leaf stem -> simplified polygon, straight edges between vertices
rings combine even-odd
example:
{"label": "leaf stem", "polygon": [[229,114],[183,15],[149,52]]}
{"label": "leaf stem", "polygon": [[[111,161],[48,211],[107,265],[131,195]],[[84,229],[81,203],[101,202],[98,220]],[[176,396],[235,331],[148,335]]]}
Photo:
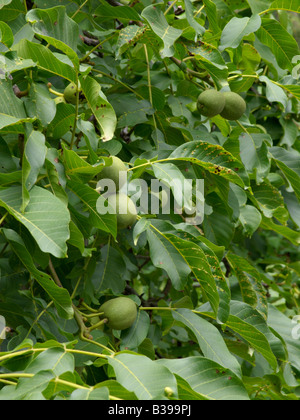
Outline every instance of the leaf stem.
{"label": "leaf stem", "polygon": [[85,0],[84,2],[77,10],[73,15],[71,18],[72,19],[74,19],[76,16],[81,10],[88,2],[90,0]]}
{"label": "leaf stem", "polygon": [[[21,350],[14,352],[12,352],[8,354],[6,354],[0,357],[0,363],[1,363],[7,360],[15,357],[19,357],[31,352],[34,353],[41,353],[49,349],[47,348],[33,348],[29,349]],[[79,354],[94,357],[101,358],[105,358],[111,357],[110,355],[106,355],[99,353],[91,352],[82,350],[72,349],[65,348],[64,350],[66,353]]]}
{"label": "leaf stem", "polygon": [[99,317],[104,315],[104,312],[99,312],[91,314],[85,314],[81,312],[80,312],[82,316],[83,316],[88,319],[89,318],[93,318],[98,316]]}
{"label": "leaf stem", "polygon": [[236,123],[240,126],[243,131],[251,137],[250,133],[249,132],[246,128],[246,127],[243,126],[240,122],[241,121],[236,120]]}
{"label": "leaf stem", "polygon": [[205,7],[205,5],[202,5],[198,11],[196,13],[195,11],[194,18],[195,18],[202,12]]}
{"label": "leaf stem", "polygon": [[2,224],[5,220],[9,213],[8,211],[1,219],[0,222],[0,227]]}
{"label": "leaf stem", "polygon": [[98,312],[98,310],[96,310],[88,306],[85,302],[81,302],[80,305],[82,306],[87,310],[92,313],[93,313],[97,314]]}
{"label": "leaf stem", "polygon": [[169,13],[177,2],[179,0],[174,0],[172,3],[164,13],[165,16]]}
{"label": "leaf stem", "polygon": [[154,162],[148,162],[144,164],[139,165],[128,169],[127,172],[129,172],[136,169],[157,163],[167,162],[171,160],[172,159],[160,159],[162,160],[158,160]]}
{"label": "leaf stem", "polygon": [[257,75],[247,75],[237,74],[228,78],[228,81],[234,80],[238,78],[254,78],[258,79],[260,77]]}
{"label": "leaf stem", "polygon": [[97,329],[103,325],[107,323],[108,323],[108,319],[106,318],[102,320],[95,324],[91,327],[89,329],[90,333],[91,332],[96,329]]}
{"label": "leaf stem", "polygon": [[144,48],[146,61],[147,65],[147,76],[148,80],[149,98],[150,102],[153,107],[153,101],[151,85],[151,79],[150,64],[149,60],[148,51],[146,44],[144,44]]}
{"label": "leaf stem", "polygon": [[93,340],[88,338],[83,335],[80,336],[80,337],[82,341],[84,341],[97,346],[109,352],[113,355],[115,354],[115,352],[104,345]]}

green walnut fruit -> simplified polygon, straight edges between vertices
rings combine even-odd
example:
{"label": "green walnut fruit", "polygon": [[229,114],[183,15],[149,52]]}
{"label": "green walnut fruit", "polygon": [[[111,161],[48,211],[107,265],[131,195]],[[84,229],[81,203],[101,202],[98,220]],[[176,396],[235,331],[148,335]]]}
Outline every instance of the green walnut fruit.
{"label": "green walnut fruit", "polygon": [[55,104],[64,103],[66,104],[67,103],[64,97],[62,96],[58,96],[60,97],[56,97],[54,100]]}
{"label": "green walnut fruit", "polygon": [[199,97],[198,96],[197,106],[198,110],[202,115],[206,117],[211,118],[219,114],[223,111],[225,104],[225,99],[223,94],[213,89],[209,90],[207,90],[201,93]]}
{"label": "green walnut fruit", "polygon": [[64,92],[64,97],[67,103],[70,103],[75,105],[77,102],[77,97],[79,94],[79,103],[82,103],[86,101],[86,99],[80,87],[78,90],[76,83],[70,83],[66,88]]}
{"label": "green walnut fruit", "polygon": [[137,220],[137,210],[135,205],[131,199],[125,194],[121,193],[114,194],[109,197],[109,203],[116,209],[117,219],[117,223],[118,229],[124,229],[133,226]]}
{"label": "green walnut fruit", "polygon": [[126,172],[127,174],[127,169],[125,165],[122,160],[117,157],[113,156],[112,159],[113,161],[111,166],[108,166],[104,167],[104,168],[100,174],[99,178],[102,179],[108,179],[113,180],[116,186],[116,191],[118,191],[125,185],[126,181],[126,177],[122,177],[120,182],[120,172]]}
{"label": "green walnut fruit", "polygon": [[223,94],[225,101],[225,106],[223,110],[220,114],[222,117],[228,120],[238,120],[242,117],[246,110],[246,103],[242,97],[236,93],[234,92],[224,92]]}
{"label": "green walnut fruit", "polygon": [[130,298],[124,297],[118,297],[110,300],[105,303],[100,307],[99,312],[103,312],[105,314],[101,317],[109,319],[107,325],[111,328],[117,330],[123,330],[127,329],[131,327],[135,321],[137,316],[137,305]]}

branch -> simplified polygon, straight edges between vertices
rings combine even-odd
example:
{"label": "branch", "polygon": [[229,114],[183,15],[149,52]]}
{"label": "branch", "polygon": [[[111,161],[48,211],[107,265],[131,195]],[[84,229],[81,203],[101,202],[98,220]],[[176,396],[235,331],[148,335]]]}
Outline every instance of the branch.
{"label": "branch", "polygon": [[28,89],[24,91],[21,91],[17,85],[15,85],[17,84],[13,85],[13,89],[14,93],[18,98],[22,98],[23,97],[28,96],[29,92],[29,90]]}

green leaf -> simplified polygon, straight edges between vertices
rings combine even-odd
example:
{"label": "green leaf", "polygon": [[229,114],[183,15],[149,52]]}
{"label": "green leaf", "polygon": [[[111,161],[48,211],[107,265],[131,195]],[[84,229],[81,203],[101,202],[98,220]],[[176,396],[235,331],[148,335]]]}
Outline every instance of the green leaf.
{"label": "green leaf", "polygon": [[151,104],[148,100],[138,100],[134,95],[128,95],[122,98],[118,95],[111,97],[111,101],[116,113],[118,117],[118,122],[117,127],[121,128],[134,125],[143,123],[148,121],[148,115],[152,115],[155,111]]}
{"label": "green leaf", "polygon": [[0,96],[2,99],[0,105],[0,112],[1,116],[0,121],[0,129],[9,126],[28,121],[31,121],[27,116],[25,112],[24,106],[22,101],[16,97],[13,91],[12,84],[10,80],[6,80],[0,79]]}
{"label": "green leaf", "polygon": [[68,241],[68,243],[74,246],[80,250],[81,254],[83,254],[85,249],[84,238],[83,234],[81,232],[74,222],[72,220],[70,223],[70,238]]}
{"label": "green leaf", "polygon": [[243,38],[255,32],[260,28],[261,24],[261,19],[259,15],[254,15],[250,17],[239,18],[235,17],[230,20],[230,21],[225,27],[222,33],[220,46],[219,48],[222,52],[227,48],[237,48],[240,44]]}
{"label": "green leaf", "polygon": [[39,174],[44,164],[47,151],[47,147],[45,145],[45,136],[40,132],[34,131],[32,125],[26,125],[26,138],[22,162],[22,181],[23,187],[22,194],[23,202],[21,207],[21,211],[24,212],[30,200],[29,192],[34,186],[37,180]]}
{"label": "green leaf", "polygon": [[144,311],[139,311],[135,322],[129,329],[122,331],[121,338],[121,350],[130,349],[134,350],[138,348],[144,341],[148,335],[150,326],[150,319],[148,314]]}
{"label": "green leaf", "polygon": [[102,291],[109,289],[115,294],[122,293],[125,287],[125,279],[124,274],[126,271],[126,265],[122,256],[118,250],[112,247],[110,243],[104,246],[101,250],[101,259],[97,263],[93,275],[91,279],[96,295],[100,295]]}
{"label": "green leaf", "polygon": [[111,6],[106,2],[100,0],[101,4],[101,6],[97,7],[95,11],[93,12],[96,16],[101,17],[112,19],[118,19],[128,21],[139,21],[141,20],[139,15],[134,8],[124,5],[115,7]]}
{"label": "green leaf", "polygon": [[222,336],[216,327],[198,315],[187,309],[178,309],[172,312],[174,319],[184,325],[194,333],[202,352],[206,358],[210,359],[234,372],[236,376],[241,377],[241,369],[239,364],[235,358],[228,350]]}
{"label": "green leaf", "polygon": [[[48,371],[41,371],[35,375],[31,378],[24,378],[20,379],[17,389],[16,386],[3,388],[0,392],[0,399],[7,400],[29,400],[30,398],[35,399],[43,398],[40,393],[46,389],[50,382],[54,377],[53,373]],[[13,390],[13,392],[9,391]]]}
{"label": "green leaf", "polygon": [[161,51],[162,57],[169,57],[173,56],[174,52],[174,44],[178,38],[182,35],[182,31],[173,27],[169,25],[163,13],[159,8],[159,6],[150,5],[144,9],[142,13],[142,17],[145,18],[155,34],[163,41],[164,45],[164,49]]}
{"label": "green leaf", "polygon": [[284,91],[284,87],[280,87],[267,77],[265,76],[260,76],[259,80],[262,82],[266,83],[266,94],[267,98],[270,103],[274,102],[278,102],[282,104],[285,110],[286,108],[288,103],[288,99]]}
{"label": "green leaf", "polygon": [[262,26],[256,33],[257,36],[262,43],[266,45],[271,49],[277,60],[280,67],[292,71],[293,67],[292,59],[299,53],[299,49],[296,41],[281,25],[277,20],[264,18],[262,21]]}
{"label": "green leaf", "polygon": [[66,183],[65,169],[63,165],[59,161],[59,153],[57,149],[52,148],[47,150],[47,152],[45,164],[48,178],[53,194],[57,197],[67,206],[68,204],[68,199],[67,195],[65,191]]}
{"label": "green leaf", "polygon": [[21,187],[15,186],[0,191],[0,205],[5,208],[21,223],[27,228],[32,235],[43,252],[52,254],[58,258],[66,258],[67,248],[66,242],[69,238],[69,230],[70,216],[68,210],[62,202],[48,191],[40,187],[36,186],[32,188],[29,194],[30,201],[23,214],[20,210],[22,203],[22,192]]}
{"label": "green leaf", "polygon": [[200,61],[201,65],[211,76],[216,84],[220,89],[225,85],[227,85],[228,72],[228,68],[222,55],[218,49],[210,44],[204,43],[200,46],[189,46],[189,51],[196,59]]}
{"label": "green leaf", "polygon": [[267,304],[266,293],[262,285],[262,279],[260,274],[258,270],[253,266],[244,258],[232,253],[228,253],[226,257],[227,258],[237,277],[240,285],[240,287],[244,302],[248,303],[250,305],[255,308],[263,315],[266,320],[267,317]]}
{"label": "green leaf", "polygon": [[155,177],[170,188],[172,192],[177,205],[180,209],[184,206],[192,208],[193,204],[189,188],[184,187],[185,178],[179,168],[175,165],[171,163],[153,163],[152,167]]}
{"label": "green leaf", "polygon": [[286,223],[289,218],[289,215],[285,207],[284,199],[279,190],[270,183],[271,182],[266,181],[258,186],[253,184],[252,191],[254,195],[251,198],[260,209],[264,215],[268,218],[276,217],[281,223]]}
{"label": "green leaf", "polygon": [[76,81],[76,72],[70,65],[66,64],[57,58],[49,49],[42,45],[31,42],[25,39],[24,39],[16,46],[18,55],[24,59],[30,59],[41,69],[49,72],[75,83]]}
{"label": "green leaf", "polygon": [[260,213],[256,208],[251,205],[245,205],[240,208],[240,214],[239,219],[243,227],[244,233],[249,236],[252,236],[254,232],[258,229],[261,223],[262,219],[262,217]]}
{"label": "green leaf", "polygon": [[219,305],[219,297],[215,280],[209,263],[204,252],[201,247],[194,243],[189,241],[186,241],[174,235],[166,234],[165,236],[176,249],[184,259],[191,270],[196,279],[199,283],[207,298],[213,307],[216,314],[218,313]]}
{"label": "green leaf", "polygon": [[108,141],[113,138],[117,122],[117,119],[113,108],[102,91],[101,87],[97,81],[92,78],[88,76],[89,77],[80,77],[80,81],[83,92],[92,111],[101,129],[103,141]]}
{"label": "green leaf", "polygon": [[270,170],[270,166],[271,166],[268,154],[268,144],[272,142],[268,135],[248,132],[249,133],[243,133],[239,136],[240,150],[240,155],[243,162],[247,171],[254,174],[256,178],[256,182],[259,184],[266,178]]}
{"label": "green leaf", "polygon": [[213,207],[213,211],[208,215],[206,215],[204,219],[203,226],[206,238],[212,242],[220,246],[228,247],[232,240],[234,233],[235,226],[228,212],[228,208],[225,203],[220,197],[215,194],[212,194],[208,197],[207,204]]}
{"label": "green leaf", "polygon": [[1,137],[0,138],[0,172],[7,172],[7,173],[15,171],[17,168],[17,166],[13,159],[11,152],[5,140]]}
{"label": "green leaf", "polygon": [[69,104],[59,103],[56,109],[56,115],[47,128],[47,135],[55,140],[61,139],[67,132],[73,129],[75,117],[75,109],[73,105]]}
{"label": "green leaf", "polygon": [[68,181],[67,185],[69,190],[73,192],[80,200],[88,210],[89,214],[89,219],[93,226],[99,229],[112,234],[114,238],[116,238],[117,230],[117,226],[116,215],[107,213],[109,214],[101,215],[97,210],[97,201],[100,200],[103,202],[106,200],[102,197],[94,190],[90,187],[73,179]]}
{"label": "green leaf", "polygon": [[[238,301],[231,301],[231,315],[228,321],[228,327],[232,329],[239,334],[254,348],[263,355],[275,371],[277,367],[276,357],[281,358],[285,358],[285,350],[279,338],[275,336],[273,332],[269,329],[267,324],[269,318],[267,319],[259,312],[248,304]],[[244,323],[249,324],[248,326],[244,325]],[[250,325],[254,328],[253,330],[249,325]],[[255,331],[256,328],[259,332]],[[269,313],[269,307],[268,309],[268,315]]]}
{"label": "green leaf", "polygon": [[9,48],[13,45],[14,41],[14,37],[11,28],[4,22],[0,22],[0,34],[1,39],[0,42],[8,48]]}
{"label": "green leaf", "polygon": [[76,181],[80,177],[83,181],[87,182],[93,178],[101,172],[105,166],[105,162],[109,163],[110,159],[105,157],[101,159],[99,158],[98,162],[93,165],[90,164],[85,160],[78,155],[75,151],[67,149],[67,147],[63,146],[62,160],[63,162],[66,174],[70,178],[74,178],[74,176]]}
{"label": "green leaf", "polygon": [[297,0],[274,0],[271,5],[268,9],[268,11],[277,10],[283,10],[291,12],[300,13],[300,8],[299,1]]}
{"label": "green leaf", "polygon": [[282,148],[274,147],[269,150],[276,164],[281,170],[285,176],[291,184],[297,197],[300,203],[300,157],[299,153],[295,150],[291,151],[288,151]]}
{"label": "green leaf", "polygon": [[271,0],[247,0],[247,1],[250,6],[253,14],[261,13],[267,10],[270,5]]}
{"label": "green leaf", "polygon": [[147,238],[149,243],[151,260],[156,267],[163,269],[168,273],[175,289],[179,290],[183,289],[187,281],[187,278],[191,271],[183,257],[178,250],[174,247],[173,243],[169,241],[167,237],[162,233],[152,229],[147,229]]}
{"label": "green leaf", "polygon": [[177,394],[177,384],[174,375],[165,367],[158,364],[144,356],[126,353],[120,353],[112,357],[108,358],[109,365],[112,366],[115,372],[117,380],[122,386],[136,394],[139,400],[148,400],[161,399],[164,395],[165,387],[172,388],[175,398]]}
{"label": "green leaf", "polygon": [[75,400],[84,401],[94,401],[109,400],[109,392],[107,388],[106,387],[102,387],[97,389],[93,388],[87,389],[78,389],[72,393],[69,399],[71,401],[77,401]]}
{"label": "green leaf", "polygon": [[187,20],[189,24],[196,32],[196,34],[198,34],[203,35],[205,31],[205,28],[198,23],[194,16],[195,10],[194,12],[193,4],[191,0],[184,0],[186,16]]}
{"label": "green leaf", "polygon": [[13,1],[11,0],[0,0],[0,9],[1,9],[5,6],[11,3]]}
{"label": "green leaf", "polygon": [[77,70],[79,69],[79,59],[77,53],[76,54],[79,35],[79,26],[67,15],[65,6],[58,6],[54,8],[45,10],[39,9],[33,9],[28,12],[26,16],[27,21],[31,23],[34,32],[56,48],[65,53],[73,63]]}
{"label": "green leaf", "polygon": [[46,85],[38,83],[32,83],[29,96],[25,103],[26,110],[28,114],[31,118],[35,118],[41,121],[42,125],[46,127],[49,125],[54,118],[56,113],[56,107],[54,102],[51,97],[48,89]]}
{"label": "green leaf", "polygon": [[69,319],[73,317],[73,312],[72,303],[69,294],[67,290],[60,287],[55,284],[53,279],[45,273],[40,271],[36,268],[29,252],[26,248],[21,238],[17,233],[12,230],[6,229],[2,229],[2,231],[9,242],[14,251],[31,274],[34,278],[46,292],[53,301],[60,316],[64,318]]}
{"label": "green leaf", "polygon": [[269,305],[269,310],[268,325],[283,339],[288,351],[288,358],[291,363],[295,368],[299,370],[300,368],[299,353],[300,349],[299,332],[299,318],[296,316],[292,319],[288,317],[284,314],[279,311],[275,306]]}
{"label": "green leaf", "polygon": [[213,1],[209,0],[203,0],[203,4],[205,5],[205,12],[207,16],[210,26],[210,27],[214,33],[219,33],[220,31],[220,29],[218,21],[217,9],[216,5]]}
{"label": "green leaf", "polygon": [[170,160],[179,160],[192,162],[195,165],[197,165],[212,173],[222,177],[242,187],[244,186],[244,182],[234,170],[236,168],[241,168],[242,166],[240,162],[221,146],[215,145],[200,141],[193,141],[179,146],[169,157]]}
{"label": "green leaf", "polygon": [[161,359],[157,363],[166,366],[169,370],[183,378],[191,387],[191,388],[202,396],[211,400],[249,400],[249,397],[244,387],[243,383],[235,373],[222,365],[215,362],[207,358],[196,356],[173,360]]}
{"label": "green leaf", "polygon": [[195,391],[192,388],[188,383],[188,382],[181,377],[175,374],[175,376],[177,380],[179,399],[182,400],[210,400],[212,399],[208,397]]}
{"label": "green leaf", "polygon": [[229,305],[231,297],[231,292],[224,274],[221,267],[217,256],[213,249],[207,240],[203,237],[198,237],[197,239],[204,242],[198,244],[202,249],[209,264],[216,283],[217,291],[219,295],[219,301],[220,299],[217,315],[218,320],[222,323],[226,323],[229,315],[230,309]]}
{"label": "green leaf", "polygon": [[73,354],[67,353],[62,349],[55,347],[54,348],[50,348],[40,354],[29,364],[25,370],[26,373],[31,373],[36,374],[42,371],[52,371],[57,377],[61,375],[66,372],[73,372],[75,368],[75,364]]}
{"label": "green leaf", "polygon": [[8,22],[13,20],[17,18],[20,14],[25,14],[26,10],[24,2],[19,0],[1,0],[0,9],[0,21]]}
{"label": "green leaf", "polygon": [[292,230],[292,229],[286,226],[283,226],[277,223],[274,223],[274,221],[263,217],[261,225],[261,228],[273,231],[286,238],[293,244],[295,245],[299,245],[300,243],[300,232]]}
{"label": "green leaf", "polygon": [[[132,45],[140,40],[140,39],[143,35],[145,31],[145,27],[140,27],[136,25],[130,25],[120,30],[119,39],[118,37],[117,47],[116,58],[119,59],[121,55],[125,53],[130,47]],[[99,9],[103,9],[101,5]],[[113,7],[114,11],[117,8]],[[123,10],[123,6],[121,10]]]}
{"label": "green leaf", "polygon": [[108,380],[100,383],[95,386],[95,390],[105,387],[109,390],[110,395],[113,397],[119,398],[122,400],[127,400],[131,401],[133,400],[137,400],[137,398],[134,392],[130,392],[118,383],[117,381],[113,380]]}
{"label": "green leaf", "polygon": [[[278,84],[289,93],[299,100],[300,100],[300,86],[298,85],[286,85]],[[297,69],[297,66],[294,68]]]}
{"label": "green leaf", "polygon": [[0,182],[2,187],[5,187],[9,185],[22,182],[22,171],[16,171],[18,172],[4,173],[0,173]]}

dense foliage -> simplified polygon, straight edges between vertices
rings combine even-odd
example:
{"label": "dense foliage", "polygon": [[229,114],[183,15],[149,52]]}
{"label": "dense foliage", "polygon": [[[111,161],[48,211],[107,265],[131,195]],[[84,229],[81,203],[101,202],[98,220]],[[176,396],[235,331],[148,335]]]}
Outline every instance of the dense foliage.
{"label": "dense foliage", "polygon": [[[299,48],[295,35],[299,28],[300,0],[178,0],[173,2],[145,0],[59,0],[0,0],[0,314],[6,322],[6,340],[3,331],[0,358],[0,399],[195,400],[300,399],[300,339],[299,316],[300,292],[300,121]],[[110,168],[116,156],[125,164],[129,180],[142,179],[150,185],[155,178],[169,186],[174,179],[205,179],[205,215],[199,227],[188,223],[184,214],[142,214],[130,221],[97,212],[97,202],[105,200],[97,188],[103,167]],[[217,112],[201,115],[202,105],[197,102],[200,94],[207,89],[238,93],[243,108],[233,107],[225,119]],[[131,300],[100,308],[107,301],[124,295]],[[103,315],[112,316],[111,325]]]}

